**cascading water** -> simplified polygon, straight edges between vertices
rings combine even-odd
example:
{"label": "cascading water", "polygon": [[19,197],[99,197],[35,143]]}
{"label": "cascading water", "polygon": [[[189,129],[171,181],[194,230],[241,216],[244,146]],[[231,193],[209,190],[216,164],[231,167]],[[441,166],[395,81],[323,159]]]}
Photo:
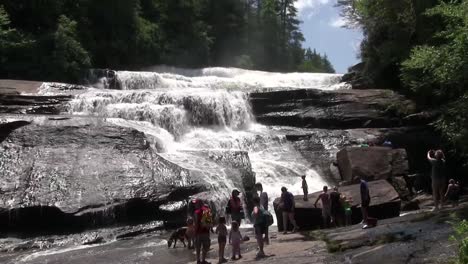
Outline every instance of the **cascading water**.
{"label": "cascading water", "polygon": [[[165,158],[173,162],[202,171],[210,178],[207,182],[213,182],[214,198],[223,201],[227,199],[232,188],[239,188],[238,178],[233,178],[219,167],[207,162],[201,162],[190,155],[194,151],[247,151],[257,181],[262,183],[272,200],[280,195],[280,186],[285,186],[292,192],[298,194],[302,193],[300,176],[306,174],[310,190],[319,190],[325,182],[293,146],[289,144],[284,135],[271,127],[258,124],[254,120],[249,102],[249,92],[304,88],[325,89],[338,89],[346,87],[339,82],[341,76],[336,74],[286,73],[274,73],[228,68],[211,68],[191,70],[163,67],[155,67],[143,72],[118,71],[113,74],[112,79],[104,78],[95,81],[93,87],[83,92],[78,92],[68,107],[71,115],[89,115],[102,117],[115,124],[133,128],[145,133],[154,139],[154,148]],[[52,92],[46,83],[43,88],[42,93]]]}

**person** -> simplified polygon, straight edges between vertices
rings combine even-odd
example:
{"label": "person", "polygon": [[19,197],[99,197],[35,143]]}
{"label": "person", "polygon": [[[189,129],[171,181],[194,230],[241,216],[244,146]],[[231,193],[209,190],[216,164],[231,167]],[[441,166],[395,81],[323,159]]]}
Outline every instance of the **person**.
{"label": "person", "polygon": [[186,235],[188,239],[188,249],[194,249],[195,243],[196,232],[195,230],[194,221],[192,217],[188,217],[186,222],[187,224],[187,228]]}
{"label": "person", "polygon": [[240,246],[242,239],[242,235],[239,229],[239,225],[236,221],[232,221],[231,225],[231,229],[229,235],[229,243],[231,244],[232,248],[232,255],[231,260],[236,260],[236,255],[238,255],[240,260],[240,258],[242,258],[240,247]]}
{"label": "person", "polygon": [[450,179],[446,194],[445,195],[445,199],[446,199],[451,202],[452,206],[454,207],[458,206],[459,198],[459,194],[460,190],[459,185],[454,179]]}
{"label": "person", "polygon": [[341,193],[339,193],[338,188],[337,186],[334,186],[333,190],[330,194],[331,210],[331,220],[332,224],[336,227],[341,226],[343,221],[344,211],[343,202],[341,198]]}
{"label": "person", "polygon": [[232,190],[232,195],[228,203],[226,213],[231,215],[231,222],[236,221],[239,226],[241,225],[241,221],[244,216],[243,215],[243,208],[242,203],[239,197],[240,192],[236,189]]}
{"label": "person", "polygon": [[343,205],[345,213],[345,226],[348,226],[352,224],[352,199],[350,196],[349,198],[343,195],[342,199],[343,201]]}
{"label": "person", "polygon": [[[268,195],[267,193],[263,191],[263,187],[261,183],[255,183],[256,189],[260,194],[259,193],[260,204],[263,208],[263,209],[268,211]],[[270,242],[269,237],[269,228],[267,225],[264,233],[264,240],[265,244],[269,245]]]}
{"label": "person", "polygon": [[435,206],[433,210],[437,211],[444,201],[445,193],[446,180],[445,175],[445,158],[443,152],[440,150],[435,151],[430,149],[427,154],[427,158],[430,163],[432,168],[431,172],[432,188],[434,203]]}
{"label": "person", "polygon": [[[196,234],[195,243],[197,262],[197,264],[211,264],[205,260],[211,243],[210,238],[210,231],[211,227],[212,219],[210,219],[211,215],[211,211],[210,208],[203,204],[203,203],[199,198],[195,202],[195,210],[194,214],[195,220],[194,219],[195,225],[195,230]],[[201,259],[200,256],[200,250],[201,252]]]}
{"label": "person", "polygon": [[302,187],[304,196],[303,199],[304,201],[308,201],[308,186],[306,180],[305,181],[306,175],[302,175],[304,176],[301,176],[302,180]]}
{"label": "person", "polygon": [[258,247],[258,251],[256,255],[257,259],[265,257],[264,248],[264,240],[263,235],[265,234],[268,227],[265,217],[265,212],[264,214],[265,209],[263,207],[260,203],[260,198],[258,197],[254,197],[253,202],[254,206],[252,214],[252,218],[254,221],[254,229],[256,237]]}
{"label": "person", "polygon": [[218,224],[215,231],[218,236],[219,254],[219,259],[218,263],[225,263],[228,261],[227,260],[224,256],[225,246],[226,246],[228,231],[227,233],[226,221],[225,217],[219,217],[218,220]]}
{"label": "person", "polygon": [[361,175],[360,183],[360,187],[361,205],[361,209],[362,215],[363,221],[362,219],[363,228],[367,228],[368,220],[368,209],[371,201],[370,192],[368,185],[368,183],[363,175],[362,177]]}
{"label": "person", "polygon": [[282,195],[281,193],[280,204],[280,208],[282,211],[283,229],[284,227],[283,234],[287,234],[288,226],[288,218],[290,223],[294,226],[293,227],[292,233],[296,232],[299,228],[296,223],[294,213],[295,204],[294,197],[290,192],[288,192],[286,187],[282,187],[281,189]]}
{"label": "person", "polygon": [[326,186],[323,187],[323,192],[318,196],[314,204],[314,207],[317,207],[317,204],[320,199],[322,206],[323,229],[324,228],[327,228],[329,225],[329,220],[331,217],[331,205],[330,196],[328,193],[328,187]]}

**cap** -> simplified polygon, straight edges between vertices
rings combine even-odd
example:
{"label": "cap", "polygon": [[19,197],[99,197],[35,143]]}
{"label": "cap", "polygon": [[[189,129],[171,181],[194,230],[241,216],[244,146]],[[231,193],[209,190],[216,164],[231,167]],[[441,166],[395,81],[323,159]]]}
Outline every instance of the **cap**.
{"label": "cap", "polygon": [[232,194],[236,194],[234,193],[240,194],[240,191],[236,189],[235,188],[232,192]]}

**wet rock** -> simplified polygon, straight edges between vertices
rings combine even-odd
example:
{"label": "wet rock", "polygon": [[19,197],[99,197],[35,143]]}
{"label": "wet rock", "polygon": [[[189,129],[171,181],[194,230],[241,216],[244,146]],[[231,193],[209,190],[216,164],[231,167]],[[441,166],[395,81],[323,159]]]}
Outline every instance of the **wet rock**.
{"label": "wet rock", "polygon": [[[328,91],[308,89],[309,90],[298,90],[260,93],[250,93],[250,99],[254,113],[258,122],[268,125],[283,125],[299,127],[316,128],[340,129],[370,127],[376,128],[383,127],[394,127],[402,125],[402,118],[404,114],[414,113],[415,104],[402,96],[388,90],[340,90]],[[396,108],[398,111],[391,110]],[[394,106],[398,103],[398,107]]]}
{"label": "wet rock", "polygon": [[358,182],[360,177],[363,176],[370,180],[375,180],[386,179],[398,176],[407,175],[409,168],[405,149],[394,149],[387,147],[347,147],[337,153],[337,161],[343,181],[350,182]]}
{"label": "wet rock", "polygon": [[[369,210],[369,216],[380,219],[385,219],[399,216],[401,201],[398,194],[393,187],[385,180],[376,180],[378,181],[369,182],[369,186],[371,198],[371,202]],[[295,210],[295,218],[301,229],[307,230],[320,228],[322,226],[321,207],[320,201],[317,208],[314,207],[314,203],[318,196],[322,192],[316,192],[308,195],[309,201],[303,201],[303,196],[299,195],[295,196],[296,209]],[[358,223],[363,219],[360,210],[360,187],[359,183],[354,185],[344,186],[339,188],[339,191],[347,197],[351,197],[353,201],[352,204],[352,219],[353,223]],[[281,215],[281,211],[278,207],[279,201],[279,197],[273,203],[277,219],[278,227],[278,231],[283,231],[283,224]]]}
{"label": "wet rock", "polygon": [[0,113],[17,114],[58,114],[64,111],[66,102],[70,101],[72,96],[64,95],[45,96],[31,95],[24,95],[0,94]]}
{"label": "wet rock", "polygon": [[[186,153],[182,156],[157,154],[150,146],[148,138],[144,134],[133,129],[115,126],[99,119],[89,118],[76,118],[52,120],[45,118],[41,118],[28,124],[9,131],[0,146],[0,231],[27,232],[38,230],[51,230],[78,229],[149,220],[166,220],[167,214],[159,207],[170,202],[185,201],[195,194],[208,191],[215,200],[218,196],[217,189],[227,189],[219,178],[229,174],[240,189],[244,190],[243,183],[255,183],[248,156],[241,153]],[[187,210],[179,210],[172,218],[184,218]],[[244,188],[250,190],[254,188],[252,184]],[[214,182],[221,182],[215,189]],[[181,162],[189,159],[192,162]]]}

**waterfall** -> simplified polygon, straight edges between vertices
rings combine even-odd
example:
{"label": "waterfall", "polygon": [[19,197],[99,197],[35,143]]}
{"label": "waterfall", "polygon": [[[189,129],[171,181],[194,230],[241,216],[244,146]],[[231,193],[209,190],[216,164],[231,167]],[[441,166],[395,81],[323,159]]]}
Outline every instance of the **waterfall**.
{"label": "waterfall", "polygon": [[[166,159],[207,173],[213,183],[212,187],[219,199],[226,200],[232,188],[240,188],[238,181],[220,169],[192,158],[191,153],[198,151],[247,151],[257,181],[262,183],[271,200],[281,195],[280,188],[284,186],[297,195],[302,193],[300,176],[306,174],[310,190],[320,190],[325,183],[321,176],[310,167],[309,163],[286,139],[277,128],[256,124],[249,102],[249,92],[294,89],[321,89],[326,90],[346,88],[344,84],[339,83],[341,75],[335,74],[291,73],[278,73],[254,71],[232,68],[209,68],[193,70],[159,66],[147,69],[142,72],[118,71],[100,77],[94,74],[93,87],[76,93],[68,108],[71,115],[96,116],[106,118],[108,122],[136,129],[145,133],[153,139],[153,146]],[[42,93],[51,92],[45,84]]]}

